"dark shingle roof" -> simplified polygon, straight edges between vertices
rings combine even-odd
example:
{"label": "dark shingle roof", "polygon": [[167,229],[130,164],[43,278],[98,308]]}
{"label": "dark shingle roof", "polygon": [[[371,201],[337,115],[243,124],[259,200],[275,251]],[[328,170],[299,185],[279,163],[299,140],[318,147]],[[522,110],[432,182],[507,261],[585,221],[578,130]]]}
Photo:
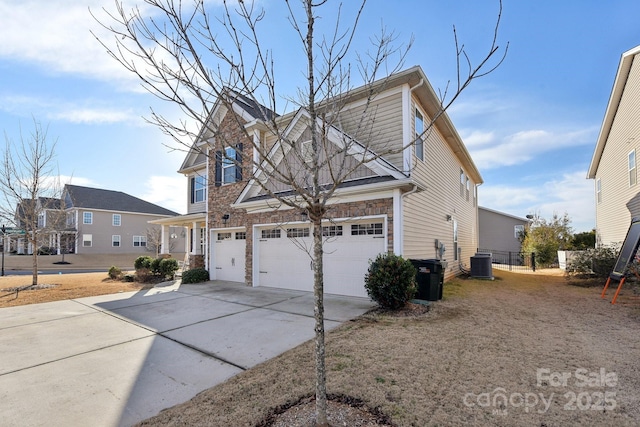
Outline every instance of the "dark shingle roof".
{"label": "dark shingle roof", "polygon": [[66,184],[65,189],[72,201],[73,207],[81,208],[107,210],[148,214],[168,216],[174,216],[179,214],[177,213],[122,192],[71,185]]}

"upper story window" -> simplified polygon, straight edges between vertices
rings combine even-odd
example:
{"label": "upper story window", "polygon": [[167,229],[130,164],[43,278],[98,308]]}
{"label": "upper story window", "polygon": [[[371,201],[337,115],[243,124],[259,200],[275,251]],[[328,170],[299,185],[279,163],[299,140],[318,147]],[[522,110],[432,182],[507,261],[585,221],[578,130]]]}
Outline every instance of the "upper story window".
{"label": "upper story window", "polygon": [[596,181],[596,195],[597,203],[601,203],[602,199],[602,198],[601,179],[599,177]]}
{"label": "upper story window", "polygon": [[466,194],[466,200],[469,201],[470,193],[470,181],[468,177],[466,177],[466,190],[465,196]]}
{"label": "upper story window", "polygon": [[196,203],[205,201],[206,195],[206,178],[203,176],[196,176],[191,178],[190,187],[191,185],[191,203]]}
{"label": "upper story window", "polygon": [[112,217],[112,225],[115,226],[121,226],[121,214],[113,214]]}
{"label": "upper story window", "polygon": [[38,222],[37,226],[38,228],[42,228],[45,227],[45,214],[44,212],[40,212],[38,215]]}
{"label": "upper story window", "polygon": [[514,228],[514,236],[516,239],[520,239],[523,236],[524,232],[524,225],[520,224],[521,225],[515,225]]}
{"label": "upper story window", "polygon": [[463,197],[464,197],[465,185],[465,175],[463,169],[460,169],[460,196]]}
{"label": "upper story window", "polygon": [[92,224],[93,220],[93,216],[92,212],[83,212],[83,224]]}
{"label": "upper story window", "polygon": [[227,147],[222,151],[216,151],[215,172],[215,185],[218,186],[237,182],[242,180],[242,148],[243,144],[238,144],[234,147]]}
{"label": "upper story window", "polygon": [[637,181],[636,168],[635,150],[632,150],[628,155],[628,166],[629,182],[629,186],[631,186],[635,185]]}
{"label": "upper story window", "polygon": [[424,126],[424,122],[422,114],[416,109],[415,114],[415,120],[414,124],[415,132],[415,156],[421,160],[424,160],[424,145],[423,138]]}
{"label": "upper story window", "polygon": [[68,212],[66,215],[66,223],[67,227],[74,227],[75,225],[75,213],[73,212]]}

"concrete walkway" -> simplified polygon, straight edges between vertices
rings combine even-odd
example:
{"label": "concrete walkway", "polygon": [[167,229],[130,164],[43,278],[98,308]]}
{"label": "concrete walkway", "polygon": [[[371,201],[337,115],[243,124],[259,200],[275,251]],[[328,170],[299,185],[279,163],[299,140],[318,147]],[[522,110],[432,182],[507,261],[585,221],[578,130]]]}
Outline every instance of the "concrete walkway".
{"label": "concrete walkway", "polygon": [[[312,293],[268,288],[255,288],[224,282],[209,282],[195,285],[170,284],[143,291],[0,309],[0,412],[3,426],[128,426],[156,414],[163,409],[188,400],[198,393],[314,337],[313,298]],[[325,300],[325,328],[329,330],[368,311],[374,304],[366,299],[326,295]]]}

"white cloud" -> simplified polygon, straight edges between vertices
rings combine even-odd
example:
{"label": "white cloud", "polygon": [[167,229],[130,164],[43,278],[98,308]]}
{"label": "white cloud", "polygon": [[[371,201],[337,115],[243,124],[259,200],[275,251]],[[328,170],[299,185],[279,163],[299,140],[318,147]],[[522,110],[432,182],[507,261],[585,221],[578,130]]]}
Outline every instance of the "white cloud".
{"label": "white cloud", "polygon": [[504,136],[497,135],[495,131],[471,131],[462,137],[465,142],[476,165],[482,170],[514,165],[525,163],[536,157],[563,148],[591,144],[595,139],[598,129],[593,127],[569,131],[561,131],[537,129],[527,130]]}
{"label": "white cloud", "polygon": [[[115,3],[111,0],[86,0],[82,2],[71,0],[44,1],[40,0],[23,0],[18,2],[11,0],[0,0],[0,26],[3,30],[3,40],[0,46],[0,56],[20,61],[38,64],[49,71],[82,75],[106,81],[120,81],[133,90],[139,90],[137,79],[107,54],[105,49],[90,32],[92,31],[102,40],[111,40],[114,36],[102,27],[92,16],[90,11],[107,22],[107,16],[101,8],[113,10]],[[140,10],[145,10],[144,4],[139,4]]]}
{"label": "white cloud", "polygon": [[171,176],[160,176],[158,175],[150,176],[145,183],[146,192],[139,198],[161,206],[179,213],[186,213],[187,182],[183,175],[175,174]]}
{"label": "white cloud", "polygon": [[561,215],[567,212],[572,221],[572,225],[575,231],[590,231],[595,225],[595,211],[593,187],[593,181],[585,179],[584,170],[563,174],[560,178],[549,180],[538,186],[482,185],[479,190],[479,200],[481,206],[518,216],[523,217],[531,213],[538,213],[544,218],[550,218],[555,213]]}

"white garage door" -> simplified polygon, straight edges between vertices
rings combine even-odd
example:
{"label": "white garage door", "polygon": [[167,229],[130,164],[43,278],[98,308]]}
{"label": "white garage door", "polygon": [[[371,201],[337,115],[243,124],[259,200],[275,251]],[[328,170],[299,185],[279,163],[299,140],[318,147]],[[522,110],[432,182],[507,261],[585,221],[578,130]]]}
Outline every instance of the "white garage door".
{"label": "white garage door", "polygon": [[[366,297],[366,291],[364,287],[364,276],[368,268],[369,260],[374,258],[380,253],[385,251],[386,235],[382,220],[323,226],[324,244],[324,293]],[[313,273],[311,259],[307,252],[312,250],[312,238],[309,226],[298,226],[265,229],[259,230],[259,285],[285,288],[309,291],[313,291]]]}
{"label": "white garage door", "polygon": [[215,270],[214,277],[215,280],[221,280],[239,282],[245,282],[245,269],[246,235],[245,231],[214,231],[215,237],[213,240],[212,255],[212,264]]}

